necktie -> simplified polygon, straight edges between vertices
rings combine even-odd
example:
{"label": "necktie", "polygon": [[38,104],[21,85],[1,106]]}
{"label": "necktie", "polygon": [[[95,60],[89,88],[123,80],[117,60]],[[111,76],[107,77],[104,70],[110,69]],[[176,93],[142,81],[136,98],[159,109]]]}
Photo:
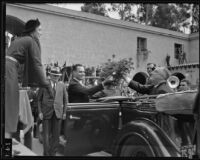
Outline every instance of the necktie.
{"label": "necktie", "polygon": [[53,83],[53,86],[54,96],[55,98],[56,88],[56,83]]}

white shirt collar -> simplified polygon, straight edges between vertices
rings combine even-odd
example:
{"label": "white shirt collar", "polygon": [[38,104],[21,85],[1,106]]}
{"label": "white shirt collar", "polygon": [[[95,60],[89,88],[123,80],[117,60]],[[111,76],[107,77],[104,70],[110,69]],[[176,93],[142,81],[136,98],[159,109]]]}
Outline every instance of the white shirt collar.
{"label": "white shirt collar", "polygon": [[52,81],[51,79],[50,82],[53,89],[55,83],[55,88],[57,84],[57,82]]}
{"label": "white shirt collar", "polygon": [[84,86],[84,85],[82,81],[83,80],[79,80],[75,78],[72,78],[78,82],[83,86]]}

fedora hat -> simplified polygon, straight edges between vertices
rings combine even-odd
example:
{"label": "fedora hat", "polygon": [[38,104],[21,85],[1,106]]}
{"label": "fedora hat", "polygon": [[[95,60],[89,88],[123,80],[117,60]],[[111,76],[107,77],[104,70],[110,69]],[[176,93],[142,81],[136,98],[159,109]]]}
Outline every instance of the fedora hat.
{"label": "fedora hat", "polygon": [[61,76],[62,74],[59,67],[54,67],[56,66],[52,67],[48,73],[51,75]]}
{"label": "fedora hat", "polygon": [[40,21],[37,19],[32,19],[28,21],[27,21],[25,25],[25,29],[24,29],[23,33],[30,33],[34,31],[40,24]]}

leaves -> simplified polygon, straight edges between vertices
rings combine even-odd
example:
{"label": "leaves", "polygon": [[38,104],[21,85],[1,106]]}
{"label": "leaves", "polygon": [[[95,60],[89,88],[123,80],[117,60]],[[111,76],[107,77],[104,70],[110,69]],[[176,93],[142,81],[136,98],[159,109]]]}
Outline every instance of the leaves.
{"label": "leaves", "polygon": [[110,61],[110,60],[102,65],[102,69],[100,73],[100,77],[102,80],[107,78],[107,77],[112,75],[114,79],[114,85],[119,85],[121,80],[125,74],[130,73],[131,70],[135,68],[133,66],[134,62],[133,64],[133,59],[131,58],[128,59],[124,58],[124,59],[117,61]]}
{"label": "leaves", "polygon": [[107,10],[105,9],[105,5],[102,3],[85,3],[84,6],[81,7],[81,11],[95,14],[103,16],[109,16],[107,14]]}

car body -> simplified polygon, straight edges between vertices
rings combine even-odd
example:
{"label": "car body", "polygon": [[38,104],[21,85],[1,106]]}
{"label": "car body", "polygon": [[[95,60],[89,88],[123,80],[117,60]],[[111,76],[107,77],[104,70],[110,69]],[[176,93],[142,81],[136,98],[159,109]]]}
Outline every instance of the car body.
{"label": "car body", "polygon": [[191,114],[167,114],[164,112],[160,112],[156,109],[155,104],[156,96],[146,96],[134,98],[119,96],[107,97],[94,102],[86,103],[72,103],[68,105],[69,109],[67,112],[67,118],[64,123],[64,132],[67,142],[65,146],[60,148],[60,151],[66,156],[83,156],[93,152],[104,151],[109,153],[113,156],[119,156],[126,157],[124,156],[155,157],[173,157],[190,156],[193,154],[194,150],[189,153],[183,153],[185,149],[188,145],[190,150],[195,148],[192,144],[192,134],[194,122],[193,115]]}

